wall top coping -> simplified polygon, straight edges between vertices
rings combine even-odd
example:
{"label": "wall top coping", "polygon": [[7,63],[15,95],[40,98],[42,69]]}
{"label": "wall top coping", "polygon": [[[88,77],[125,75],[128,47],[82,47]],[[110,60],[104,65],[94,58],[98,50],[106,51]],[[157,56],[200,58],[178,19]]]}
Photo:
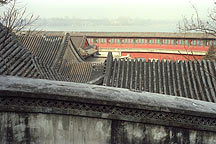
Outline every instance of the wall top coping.
{"label": "wall top coping", "polygon": [[68,82],[37,79],[25,78],[10,76],[0,76],[0,97],[8,96],[27,97],[43,99],[51,99],[73,101],[87,103],[107,105],[112,105],[122,107],[126,109],[129,108],[150,110],[186,114],[197,116],[216,118],[216,103],[207,102],[180,97],[146,92],[137,92],[126,89],[108,87],[88,84]]}

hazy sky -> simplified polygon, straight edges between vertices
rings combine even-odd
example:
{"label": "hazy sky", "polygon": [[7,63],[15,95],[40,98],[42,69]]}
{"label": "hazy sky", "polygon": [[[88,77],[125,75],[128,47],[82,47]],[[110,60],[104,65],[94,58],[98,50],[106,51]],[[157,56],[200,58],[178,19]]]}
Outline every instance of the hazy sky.
{"label": "hazy sky", "polygon": [[[33,14],[42,18],[83,18],[94,19],[107,18],[111,19],[120,18],[137,18],[146,20],[150,22],[150,24],[142,26],[142,28],[134,27],[136,28],[127,29],[127,31],[142,31],[171,32],[178,31],[177,26],[178,22],[182,21],[183,16],[190,18],[191,15],[195,13],[192,7],[193,4],[197,9],[201,18],[206,18],[209,10],[215,5],[216,0],[16,0],[22,5],[26,5],[28,13]],[[88,26],[85,30],[88,31],[106,31],[104,28],[100,28],[96,26],[92,28]],[[74,26],[67,29],[61,29],[64,31],[71,31],[75,30]],[[108,31],[120,31],[119,28],[113,29],[106,30]],[[85,26],[76,29],[79,30],[84,30]],[[58,28],[49,30],[60,30],[59,26]],[[123,27],[121,31],[126,31]],[[47,27],[45,27],[45,30],[48,30]],[[0,11],[4,9],[2,8]]]}
{"label": "hazy sky", "polygon": [[167,19],[176,20],[185,15],[190,15],[194,12],[191,9],[191,3],[195,5],[198,9],[201,15],[205,16],[208,9],[213,6],[214,0],[18,0],[26,4],[27,4],[28,10],[36,15],[38,15],[42,18],[59,17],[69,17],[74,18],[72,17],[83,18],[104,18],[129,17],[149,19]]}

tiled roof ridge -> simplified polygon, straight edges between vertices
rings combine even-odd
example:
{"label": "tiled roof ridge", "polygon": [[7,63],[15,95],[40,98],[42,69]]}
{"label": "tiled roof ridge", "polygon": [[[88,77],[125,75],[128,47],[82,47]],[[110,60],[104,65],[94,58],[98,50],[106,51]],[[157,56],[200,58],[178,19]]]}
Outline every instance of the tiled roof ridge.
{"label": "tiled roof ridge", "polygon": [[79,48],[83,48],[83,44],[84,45],[86,40],[86,36],[84,34],[82,37],[82,41]]}
{"label": "tiled roof ridge", "polygon": [[60,50],[56,57],[57,57],[57,58],[53,64],[52,67],[58,71],[58,73],[63,61],[63,57],[65,53],[66,49],[68,45],[69,37],[69,33],[66,33],[64,37],[62,43],[61,41]]}
{"label": "tiled roof ridge", "polygon": [[84,60],[84,59],[77,47],[76,47],[72,41],[71,37],[69,41],[69,42],[71,50],[72,50],[76,57],[79,62],[83,62]]}

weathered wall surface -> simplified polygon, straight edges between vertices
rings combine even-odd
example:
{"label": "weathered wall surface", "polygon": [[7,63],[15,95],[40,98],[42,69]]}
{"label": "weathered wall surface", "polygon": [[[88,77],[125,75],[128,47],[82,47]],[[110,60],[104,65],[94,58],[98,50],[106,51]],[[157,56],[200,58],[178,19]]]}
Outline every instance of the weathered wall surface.
{"label": "weathered wall surface", "polygon": [[16,144],[48,144],[103,144],[110,143],[111,138],[110,134],[111,128],[110,130],[111,121],[107,120],[90,118],[85,118],[81,117],[60,115],[40,114],[33,114],[11,113],[0,113],[0,143],[3,144],[9,143]]}
{"label": "weathered wall surface", "polygon": [[201,131],[197,131],[186,129],[146,124],[136,123],[114,120],[110,120],[93,118],[74,116],[61,115],[51,114],[38,114],[16,113],[10,113],[2,112],[0,115],[0,143],[3,144],[9,143],[14,144],[151,144],[166,144],[170,143],[175,144],[216,144],[216,133],[210,132]]}
{"label": "weathered wall surface", "polygon": [[112,124],[112,144],[215,144],[216,142],[216,133],[207,132],[203,131],[197,131],[186,129],[170,127],[166,127],[157,125],[143,124],[139,123],[135,123],[120,121],[113,121]]}

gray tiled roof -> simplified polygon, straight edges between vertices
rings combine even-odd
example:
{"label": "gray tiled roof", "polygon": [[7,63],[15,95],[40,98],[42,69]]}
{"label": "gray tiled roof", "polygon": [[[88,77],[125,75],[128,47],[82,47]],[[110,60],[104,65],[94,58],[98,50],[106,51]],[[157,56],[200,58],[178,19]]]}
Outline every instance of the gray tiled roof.
{"label": "gray tiled roof", "polygon": [[64,80],[66,79],[61,76],[59,76],[59,74],[53,70],[49,68],[36,57],[32,55],[32,53],[27,49],[17,40],[16,36],[5,27],[1,24],[0,25],[0,74],[3,75],[8,75],[25,77],[38,78],[56,80]]}
{"label": "gray tiled roof", "polygon": [[126,88],[138,91],[146,91],[154,93],[158,93],[189,98],[211,102],[216,102],[216,61],[210,61],[206,60],[200,61],[169,61],[161,60],[163,61],[153,60],[135,60],[113,59],[110,52],[106,64],[106,71],[104,80],[103,85],[114,87]]}
{"label": "gray tiled roof", "polygon": [[[88,63],[83,60],[85,60],[80,53],[80,52],[73,41],[73,39],[67,32],[64,36],[64,34],[56,34],[48,33],[43,35],[39,34],[33,35],[19,35],[20,42],[21,41],[24,45],[24,46],[32,52],[34,56],[36,56],[47,65],[52,68],[63,76],[69,81],[78,82],[86,82],[91,81],[98,72],[101,76],[103,73],[103,64],[100,64]],[[101,68],[100,70],[95,70],[95,65]],[[82,39],[83,41],[83,37],[81,37]]]}
{"label": "gray tiled roof", "polygon": [[[83,62],[83,60],[71,42],[70,38],[67,34],[63,36],[31,36],[27,37],[21,36],[19,37],[20,41],[18,39],[12,32],[9,32],[7,28],[0,24],[0,75],[8,75],[35,78],[47,79],[63,81],[80,82],[86,82],[90,81],[94,79],[96,75],[103,75],[103,64],[97,64],[98,70],[95,67],[96,64]],[[24,44],[20,43],[23,42]]]}
{"label": "gray tiled roof", "polygon": [[20,40],[26,48],[30,50],[33,54],[42,60],[43,62],[52,67],[59,67],[59,63],[62,63],[65,55],[68,55],[70,58],[71,62],[82,62],[83,60],[81,56],[79,54],[76,48],[71,42],[70,36],[67,32],[65,35],[48,35],[50,34],[42,35],[19,35],[19,38]]}

